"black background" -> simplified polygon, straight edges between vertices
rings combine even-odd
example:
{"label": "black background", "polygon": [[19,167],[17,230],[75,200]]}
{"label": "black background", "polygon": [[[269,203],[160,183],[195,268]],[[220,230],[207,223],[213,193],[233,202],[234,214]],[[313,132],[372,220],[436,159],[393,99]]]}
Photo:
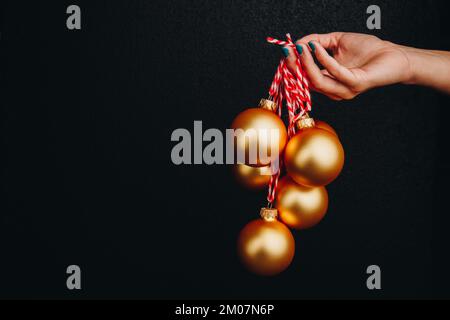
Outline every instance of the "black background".
{"label": "black background", "polygon": [[[266,36],[282,37],[287,31],[297,38],[310,33],[342,31],[371,33],[389,41],[418,47],[450,50],[443,1],[376,1],[382,10],[382,30],[368,31],[366,25],[368,1],[77,1],[26,3],[22,1],[2,1],[2,146],[2,206],[0,216],[0,298],[394,298],[450,297],[448,213],[446,182],[449,177],[446,157],[449,98],[426,88],[399,85],[376,89],[351,101],[334,102],[314,93],[313,116],[331,123],[337,131],[346,151],[346,165],[340,178],[329,187],[330,207],[326,219],[316,228],[295,234],[297,248],[295,260],[286,272],[274,278],[262,278],[248,273],[237,259],[235,245],[237,234],[248,221],[257,217],[259,208],[265,204],[265,192],[253,193],[239,188],[227,166],[174,166],[170,160],[172,130],[180,127],[193,131],[193,120],[202,120],[204,128],[227,128],[236,114],[265,97],[282,50],[265,42]],[[66,290],[66,266],[77,263],[82,269],[82,290],[77,292]],[[82,31],[69,31],[66,27],[66,7],[77,3],[82,9]],[[366,268],[373,263],[382,268],[382,291],[366,290]]]}

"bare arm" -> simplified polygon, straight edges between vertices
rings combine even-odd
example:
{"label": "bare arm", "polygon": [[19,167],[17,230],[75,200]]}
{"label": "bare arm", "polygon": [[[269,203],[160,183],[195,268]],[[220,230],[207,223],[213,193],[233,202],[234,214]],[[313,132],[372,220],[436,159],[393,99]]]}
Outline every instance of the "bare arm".
{"label": "bare arm", "polygon": [[404,50],[410,61],[412,72],[411,78],[403,83],[407,84],[413,84],[427,86],[450,94],[450,52],[418,49],[401,46],[399,46],[401,50]]}

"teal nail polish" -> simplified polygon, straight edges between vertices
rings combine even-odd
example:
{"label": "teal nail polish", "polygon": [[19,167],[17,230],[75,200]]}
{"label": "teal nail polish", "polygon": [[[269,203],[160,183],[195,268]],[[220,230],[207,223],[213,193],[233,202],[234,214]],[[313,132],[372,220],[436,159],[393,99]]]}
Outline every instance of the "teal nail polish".
{"label": "teal nail polish", "polygon": [[313,52],[315,52],[316,49],[314,44],[311,40],[308,44],[312,51]]}
{"label": "teal nail polish", "polygon": [[288,48],[284,47],[283,46],[282,50],[285,56],[288,57],[289,56],[289,52]]}
{"label": "teal nail polish", "polygon": [[296,48],[299,54],[302,55],[303,51],[303,49],[301,45],[296,45]]}

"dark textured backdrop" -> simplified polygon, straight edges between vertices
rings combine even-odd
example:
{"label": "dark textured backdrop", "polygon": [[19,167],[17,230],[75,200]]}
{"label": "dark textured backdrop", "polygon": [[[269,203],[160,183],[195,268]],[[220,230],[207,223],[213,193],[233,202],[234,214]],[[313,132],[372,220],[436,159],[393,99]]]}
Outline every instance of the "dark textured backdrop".
{"label": "dark textured backdrop", "polygon": [[[364,297],[369,298],[450,296],[447,251],[449,221],[445,185],[449,175],[444,150],[448,144],[447,133],[449,98],[422,87],[393,86],[374,90],[348,102],[334,102],[315,94],[313,115],[334,125],[346,150],[347,161],[341,177],[329,187],[330,207],[326,219],[314,229],[295,233],[297,252],[291,268],[275,278],[261,278],[244,271],[235,254],[236,236],[245,223],[257,217],[259,208],[264,204],[265,192],[253,193],[238,188],[227,166],[175,166],[170,162],[171,132],[180,127],[192,130],[193,120],[202,120],[205,128],[227,128],[236,114],[265,96],[281,53],[279,48],[264,43],[267,35],[282,37],[287,31],[296,37],[311,33],[338,31],[367,32],[365,9],[374,1],[83,1],[79,0],[26,4],[21,1],[3,1],[2,52],[3,159],[2,204],[0,215],[0,297],[44,297],[244,298]],[[384,39],[417,47],[450,49],[444,27],[445,7],[438,1],[377,1],[382,10],[382,30],[370,32]],[[82,292],[69,292],[65,287],[65,268],[72,263],[80,265],[83,273]],[[365,268],[372,263],[382,266],[382,292],[367,291]],[[73,2],[82,8],[82,31],[67,31],[65,8]]]}

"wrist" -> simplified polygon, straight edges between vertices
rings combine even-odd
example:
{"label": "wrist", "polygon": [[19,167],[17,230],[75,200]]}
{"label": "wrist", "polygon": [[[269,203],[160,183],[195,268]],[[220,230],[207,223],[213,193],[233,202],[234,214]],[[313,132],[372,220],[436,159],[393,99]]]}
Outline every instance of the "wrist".
{"label": "wrist", "polygon": [[413,48],[399,45],[395,45],[397,49],[401,52],[404,57],[406,61],[406,70],[404,70],[403,76],[400,83],[405,84],[413,85],[414,84],[418,84],[419,75],[420,67],[417,66],[420,65],[420,60],[418,56],[418,49]]}
{"label": "wrist", "polygon": [[450,93],[450,52],[432,50],[420,49],[398,45],[389,42],[385,42],[385,50],[391,52],[396,52],[395,64],[392,65],[392,71],[391,75],[393,78],[391,83],[397,83],[427,86],[445,92]]}
{"label": "wrist", "polygon": [[402,83],[408,84],[428,86],[447,91],[450,81],[450,53],[448,52],[404,47],[400,46],[408,61],[409,67],[408,75]]}

